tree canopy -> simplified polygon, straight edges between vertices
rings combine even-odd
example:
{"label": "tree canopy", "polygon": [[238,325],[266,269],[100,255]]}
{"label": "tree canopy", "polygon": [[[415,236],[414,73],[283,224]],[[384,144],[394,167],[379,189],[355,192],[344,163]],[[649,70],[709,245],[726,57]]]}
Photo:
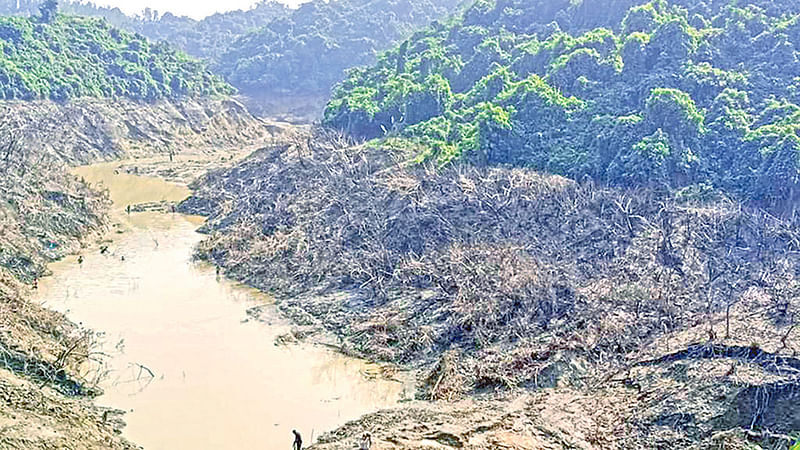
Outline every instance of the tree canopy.
{"label": "tree canopy", "polygon": [[572,177],[628,186],[648,186],[673,190],[700,186],[702,191],[715,188],[774,206],[800,201],[800,3],[762,0],[480,0],[446,23],[435,23],[381,56],[373,67],[354,69],[337,87],[325,113],[325,123],[364,138],[388,137],[412,141],[421,150],[418,160],[432,160],[441,165],[461,159],[483,164],[509,164],[531,167]]}
{"label": "tree canopy", "polygon": [[353,66],[373,63],[378,52],[385,50],[398,41],[409,36],[412,31],[452,12],[461,0],[314,0],[302,5],[288,16],[275,19],[266,26],[239,39],[221,57],[215,68],[231,83],[244,91],[258,91],[320,93],[327,94],[335,83],[343,78],[345,70]]}
{"label": "tree canopy", "polygon": [[232,88],[207,70],[205,64],[193,59],[164,43],[152,44],[142,36],[115,28],[102,18],[88,18],[60,15],[54,10],[43,9],[41,18],[0,17],[0,99],[50,99],[61,101],[80,96],[109,97],[126,97],[139,100],[201,96],[232,93]]}
{"label": "tree canopy", "polygon": [[[262,0],[249,10],[238,10],[212,15],[200,20],[168,13],[162,14],[156,10],[147,7],[139,16],[128,16],[118,8],[99,6],[89,2],[74,1],[62,1],[61,9],[64,13],[105,18],[113,25],[126,30],[142,34],[154,42],[163,40],[195,57],[214,61],[238,38],[249,32],[256,30],[276,18],[289,14],[289,8],[276,1]],[[41,0],[0,0],[0,14],[9,15],[37,15]]]}

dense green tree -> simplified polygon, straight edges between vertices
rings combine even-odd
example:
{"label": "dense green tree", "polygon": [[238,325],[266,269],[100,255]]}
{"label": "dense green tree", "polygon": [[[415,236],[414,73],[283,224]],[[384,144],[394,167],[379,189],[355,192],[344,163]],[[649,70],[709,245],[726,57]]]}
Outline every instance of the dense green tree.
{"label": "dense green tree", "polygon": [[[64,13],[105,18],[113,25],[126,30],[139,33],[154,41],[164,40],[195,57],[211,60],[215,60],[238,38],[261,27],[275,18],[288,14],[290,10],[284,5],[276,1],[262,0],[249,9],[214,14],[201,20],[197,20],[168,13],[161,15],[159,11],[147,8],[138,16],[128,16],[118,8],[99,6],[89,2],[72,0],[62,2],[61,8]],[[33,15],[37,13],[41,0],[0,0],[0,15]]]}
{"label": "dense green tree", "polygon": [[143,36],[119,30],[100,18],[83,18],[58,14],[53,16],[49,22],[41,23],[37,20],[19,17],[0,17],[0,99],[25,99],[48,98],[60,101],[82,96],[107,97],[127,97],[140,100],[152,100],[163,98],[225,94],[232,92],[232,88],[207,70],[203,64],[164,44],[151,45]]}
{"label": "dense green tree", "polygon": [[[582,179],[588,176],[599,181],[628,186],[644,185],[675,190],[698,183],[780,208],[800,198],[800,115],[795,106],[800,100],[800,3],[759,0],[651,0],[592,0],[570,1],[520,0],[479,0],[450,21],[418,32],[398,47],[381,56],[372,68],[355,70],[336,89],[325,113],[325,123],[367,138],[409,139],[420,152],[419,160],[434,160],[441,165],[459,158],[480,163],[528,166]],[[452,98],[439,116],[398,114],[417,104],[396,91],[409,89],[394,80],[412,80],[415,95],[424,99],[422,77],[438,76],[451,87]]]}
{"label": "dense green tree", "polygon": [[[461,0],[314,0],[302,5],[289,15],[275,20],[258,30],[244,36],[231,45],[215,66],[233,85],[246,92],[311,93],[328,94],[335,83],[343,79],[346,70],[355,66],[374,63],[378,53],[411,34],[414,28],[422,27],[454,10]],[[433,71],[432,60],[419,63],[418,69],[429,71],[421,76],[422,80]],[[395,70],[405,70],[406,61],[400,62],[401,56],[394,61]]]}

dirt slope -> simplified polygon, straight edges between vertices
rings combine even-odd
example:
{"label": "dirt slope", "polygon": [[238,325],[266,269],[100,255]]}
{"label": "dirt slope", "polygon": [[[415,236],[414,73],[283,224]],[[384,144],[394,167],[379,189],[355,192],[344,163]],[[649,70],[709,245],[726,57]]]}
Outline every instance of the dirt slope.
{"label": "dirt slope", "polygon": [[22,137],[27,152],[37,155],[44,155],[76,165],[102,160],[109,160],[184,152],[188,150],[211,150],[238,149],[262,143],[271,136],[264,123],[250,115],[243,105],[230,98],[187,100],[176,102],[161,101],[145,104],[122,99],[108,100],[84,98],[65,103],[46,101],[0,101],[0,115],[3,125]]}

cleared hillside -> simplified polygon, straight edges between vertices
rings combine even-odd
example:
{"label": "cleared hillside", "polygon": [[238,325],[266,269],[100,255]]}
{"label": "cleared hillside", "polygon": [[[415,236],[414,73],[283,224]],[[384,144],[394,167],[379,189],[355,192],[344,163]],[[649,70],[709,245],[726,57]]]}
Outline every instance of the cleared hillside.
{"label": "cleared hillside", "polygon": [[[565,442],[584,442],[577,448],[620,448],[709,446],[722,434],[742,446],[750,429],[788,434],[800,428],[800,417],[788,412],[795,396],[798,338],[794,327],[797,304],[798,226],[722,198],[699,200],[645,189],[630,191],[600,187],[526,169],[453,166],[443,170],[405,163],[414,150],[350,145],[343,139],[324,134],[263,150],[235,168],[211,173],[195,185],[195,195],[182,205],[184,211],[209,215],[208,236],[196,255],[224,268],[227,275],[277,295],[280,309],[297,323],[296,337],[335,335],[342,351],[421,369],[418,398],[446,403],[425,403],[368,417],[320,440],[340,449],[365,432],[374,429],[383,441],[402,448],[442,431],[441,442],[473,448],[497,448],[510,442],[496,433],[515,423],[501,413],[509,408],[525,426],[516,433],[557,448]],[[604,409],[576,408],[560,424],[556,406],[536,393],[559,395],[571,400],[606,402]],[[475,402],[469,415],[453,401]],[[538,407],[552,410],[549,419],[537,418]],[[484,426],[492,416],[500,428]]]}

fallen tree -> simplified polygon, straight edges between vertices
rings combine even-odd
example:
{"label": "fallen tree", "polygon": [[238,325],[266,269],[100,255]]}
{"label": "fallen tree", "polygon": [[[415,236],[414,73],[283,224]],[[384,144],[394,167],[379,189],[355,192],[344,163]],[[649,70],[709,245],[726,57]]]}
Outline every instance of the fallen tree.
{"label": "fallen tree", "polygon": [[[433,369],[421,392],[426,398],[451,400],[488,389],[525,387],[591,389],[612,382],[616,375],[647,370],[635,364],[699,345],[758,346],[780,366],[784,382],[795,383],[792,368],[781,363],[799,347],[795,330],[800,234],[796,225],[744,207],[720,195],[690,188],[673,194],[649,190],[623,191],[516,168],[456,166],[440,169],[408,163],[404,151],[353,144],[335,134],[321,132],[260,151],[235,168],[212,172],[194,186],[195,195],[181,206],[184,211],[211,214],[204,230],[211,235],[197,250],[197,256],[225,268],[228,275],[278,295],[281,309],[299,324],[332,332],[340,338],[342,349],[358,355]],[[764,362],[726,356],[746,364],[762,367]]]}

